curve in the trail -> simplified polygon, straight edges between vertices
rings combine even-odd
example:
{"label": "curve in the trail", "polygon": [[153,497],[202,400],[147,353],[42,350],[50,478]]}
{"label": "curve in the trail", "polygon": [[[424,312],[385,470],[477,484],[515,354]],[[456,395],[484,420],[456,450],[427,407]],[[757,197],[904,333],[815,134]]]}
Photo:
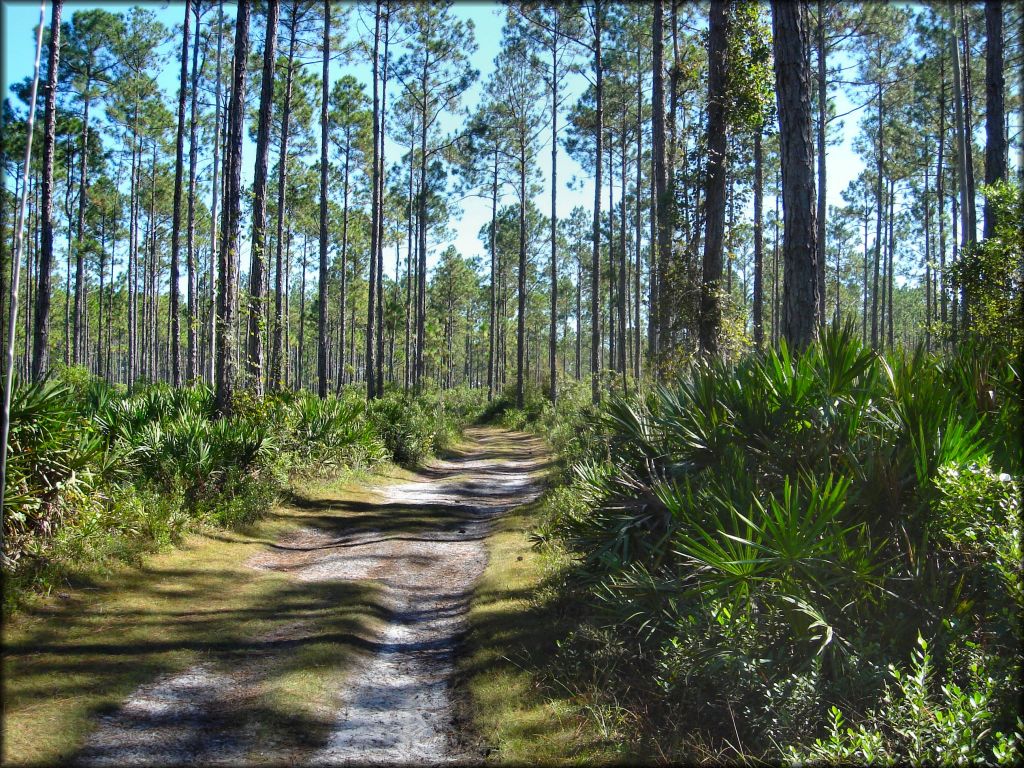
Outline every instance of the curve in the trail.
{"label": "curve in the trail", "polygon": [[[385,621],[380,634],[362,644],[370,651],[352,666],[337,696],[328,738],[302,760],[318,765],[452,762],[470,759],[456,730],[450,682],[474,584],[486,567],[486,539],[493,516],[532,499],[540,492],[536,473],[545,458],[536,438],[488,429],[471,429],[463,450],[422,470],[416,480],[377,489],[378,502],[368,508],[373,526],[344,536],[337,530],[306,527],[276,544],[249,563],[255,568],[283,572],[300,581],[365,580],[378,584]],[[103,718],[76,762],[89,765],[170,764],[239,764],[257,756],[262,762],[274,757],[274,744],[252,743],[253,728],[241,732],[232,727],[232,709],[259,687],[265,659],[228,667],[207,662],[137,689],[116,712]],[[299,623],[289,631],[299,637],[306,629]],[[403,517],[416,523],[406,526],[398,523]]]}

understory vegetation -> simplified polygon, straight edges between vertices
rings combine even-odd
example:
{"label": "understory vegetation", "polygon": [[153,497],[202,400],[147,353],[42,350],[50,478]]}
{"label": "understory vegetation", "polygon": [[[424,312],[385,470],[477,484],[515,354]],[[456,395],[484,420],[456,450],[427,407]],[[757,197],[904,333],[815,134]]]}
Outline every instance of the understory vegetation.
{"label": "understory vegetation", "polygon": [[213,391],[203,385],[176,389],[163,383],[140,387],[133,393],[89,375],[81,368],[67,368],[43,382],[19,385],[12,390],[11,439],[4,513],[4,611],[14,608],[26,594],[62,587],[81,568],[100,569],[180,541],[185,532],[197,526],[237,527],[251,523],[267,511],[291,478],[367,470],[388,461],[413,467],[449,444],[482,407],[479,393],[466,389],[410,397],[395,389],[367,405],[362,388],[350,387],[323,400],[307,392],[282,392],[260,398],[246,392],[237,393],[231,418],[216,418]]}
{"label": "understory vegetation", "polygon": [[571,562],[555,580],[574,619],[548,675],[558,689],[571,688],[618,724],[620,735],[653,759],[762,758],[777,761],[1016,763],[1021,760],[1021,620],[1024,601],[1021,542],[1021,378],[1018,363],[1005,347],[966,344],[939,356],[922,351],[881,355],[862,345],[853,327],[834,327],[797,358],[785,346],[733,362],[698,359],[669,385],[614,396],[595,409],[585,388],[569,389],[556,408],[532,398],[521,411],[497,401],[488,411],[511,426],[530,427],[546,435],[563,459],[563,481],[546,495],[533,540]]}

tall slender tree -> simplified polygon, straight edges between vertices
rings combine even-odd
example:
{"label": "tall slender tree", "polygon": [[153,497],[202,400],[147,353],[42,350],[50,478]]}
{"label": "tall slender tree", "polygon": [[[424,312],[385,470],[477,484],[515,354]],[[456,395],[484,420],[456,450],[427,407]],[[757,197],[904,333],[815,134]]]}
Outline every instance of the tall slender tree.
{"label": "tall slender tree", "polygon": [[778,104],[784,225],[783,258],[784,267],[782,332],[791,349],[803,349],[815,338],[820,306],[819,293],[825,287],[818,284],[814,188],[809,27],[805,3],[773,0],[772,11],[777,100]]}
{"label": "tall slender tree", "polygon": [[[986,126],[985,185],[992,185],[1007,177],[1007,145],[1005,133],[1005,84],[1003,46],[1003,4],[994,0],[989,0],[985,4],[986,38]],[[992,236],[995,230],[995,216],[991,204],[985,200],[983,234],[986,239]]]}
{"label": "tall slender tree", "polygon": [[727,103],[727,83],[729,75],[728,44],[730,29],[729,9],[725,0],[712,0],[709,23],[708,46],[709,65],[708,94],[707,147],[708,154],[705,202],[706,218],[702,274],[699,337],[701,348],[710,355],[718,352],[721,326],[721,310],[720,282],[722,277],[726,203],[728,134]]}
{"label": "tall slender tree", "polygon": [[329,76],[331,21],[331,7],[330,0],[324,0],[323,12],[324,16],[321,107],[320,176],[319,225],[318,321],[317,386],[319,398],[326,398],[328,390],[328,335],[327,330],[328,308],[328,170],[329,150],[329,97],[330,91]]}
{"label": "tall slender tree", "polygon": [[221,341],[217,351],[216,370],[215,407],[220,416],[229,416],[232,410],[236,376],[235,349],[235,293],[237,289],[237,277],[235,267],[239,245],[241,204],[241,167],[250,18],[251,8],[249,0],[238,0],[235,29],[232,83],[228,112],[228,131],[226,143],[224,210],[221,232],[221,246],[219,254],[217,305],[218,336]]}
{"label": "tall slender tree", "polygon": [[180,59],[180,73],[177,116],[171,246],[169,297],[172,384],[177,387],[181,384],[180,318],[180,258],[181,204],[184,168],[185,115],[188,84],[189,41],[192,11],[192,0],[185,0],[184,18]]}
{"label": "tall slender tree", "polygon": [[32,366],[32,377],[36,382],[42,379],[49,367],[49,345],[51,286],[54,241],[53,220],[54,169],[56,121],[57,111],[56,106],[61,38],[61,21],[63,0],[54,0],[52,5],[47,60],[47,79],[45,87],[45,100],[40,222],[41,246],[38,267],[38,285],[36,290]]}
{"label": "tall slender tree", "polygon": [[263,337],[267,266],[266,261],[267,194],[271,116],[273,107],[275,70],[280,6],[278,0],[270,0],[267,5],[261,86],[257,130],[253,198],[252,233],[250,255],[248,325],[246,356],[246,378],[249,386],[259,395],[263,392],[264,363],[263,358],[264,343]]}

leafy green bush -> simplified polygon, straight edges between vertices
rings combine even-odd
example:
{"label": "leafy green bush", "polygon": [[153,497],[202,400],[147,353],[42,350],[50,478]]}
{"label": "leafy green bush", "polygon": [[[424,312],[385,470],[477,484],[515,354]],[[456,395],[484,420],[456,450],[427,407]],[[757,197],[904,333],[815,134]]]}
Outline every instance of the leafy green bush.
{"label": "leafy green bush", "polygon": [[1024,218],[1024,196],[1020,185],[1004,179],[993,186],[984,186],[981,190],[991,208],[995,223],[993,235],[965,250],[950,268],[954,284],[963,289],[969,307],[972,332],[984,340],[1001,344],[1010,349],[1019,350],[1024,340],[1021,322],[1021,297],[1024,290],[1024,239],[1020,223]]}
{"label": "leafy green bush", "polygon": [[483,403],[481,393],[463,389],[409,398],[393,391],[367,407],[361,390],[350,387],[339,397],[319,399],[307,393],[280,392],[259,398],[244,389],[236,394],[230,419],[216,419],[212,390],[204,386],[175,389],[165,384],[138,387],[134,395],[91,376],[82,368],[64,368],[44,384],[18,385],[12,394],[11,448],[5,500],[4,533],[5,606],[11,607],[26,589],[52,586],[87,563],[99,568],[111,560],[134,560],[140,553],[175,543],[188,528],[201,523],[225,526],[249,524],[268,510],[291,474],[325,475],[346,468],[366,468],[390,459],[414,465],[452,442],[462,424],[478,416]]}
{"label": "leafy green bush", "polygon": [[457,436],[460,427],[478,413],[481,401],[478,397],[470,397],[459,390],[453,390],[453,408],[448,408],[447,393],[433,392],[414,398],[395,389],[368,403],[367,414],[370,423],[385,445],[392,460],[401,465],[413,467],[420,464],[428,457],[446,448]]}
{"label": "leafy green bush", "polygon": [[22,554],[26,539],[34,535],[49,536],[78,508],[87,508],[93,504],[96,490],[104,473],[112,473],[112,459],[100,438],[86,428],[72,405],[71,388],[63,383],[51,382],[16,386],[12,393],[6,490],[3,514],[4,534],[4,567],[13,567]]}
{"label": "leafy green bush", "polygon": [[969,688],[965,689],[955,683],[944,684],[936,693],[934,662],[925,639],[918,637],[919,648],[914,650],[909,672],[890,664],[891,682],[886,685],[879,707],[868,712],[866,717],[854,727],[848,726],[840,708],[830,707],[827,736],[802,749],[791,745],[786,752],[789,761],[800,765],[808,762],[859,763],[891,763],[908,761],[914,764],[958,765],[980,762],[999,765],[1018,765],[1024,751],[1024,723],[1020,718],[1006,731],[992,728],[998,688],[1013,684],[1012,680],[996,680],[977,664],[971,665]]}
{"label": "leafy green bush", "polygon": [[[918,352],[883,358],[861,345],[852,326],[833,328],[796,359],[783,348],[733,362],[696,360],[673,385],[612,398],[602,410],[592,411],[588,448],[566,441],[577,457],[566,507],[545,517],[538,540],[559,539],[577,561],[570,588],[586,606],[583,658],[598,658],[602,625],[633,633],[615,665],[613,690],[632,698],[663,731],[674,722],[699,722],[758,753],[771,752],[774,743],[799,743],[816,727],[825,728],[828,707],[842,702],[863,713],[878,701],[888,665],[912,652],[920,632],[934,642],[936,679],[951,685],[967,666],[970,647],[984,648],[988,667],[1019,671],[1020,584],[1019,503],[1021,471],[1019,377],[1005,351],[975,347],[939,359]],[[1012,676],[998,675],[988,700],[992,727],[1009,729],[1016,711]]]}

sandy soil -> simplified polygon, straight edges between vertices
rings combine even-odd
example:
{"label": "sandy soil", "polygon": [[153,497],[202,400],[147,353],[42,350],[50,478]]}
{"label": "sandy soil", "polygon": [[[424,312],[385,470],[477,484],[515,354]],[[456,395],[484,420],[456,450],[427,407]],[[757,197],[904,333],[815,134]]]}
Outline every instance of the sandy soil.
{"label": "sandy soil", "polygon": [[[415,481],[380,488],[378,511],[393,511],[396,523],[408,518],[410,525],[384,525],[343,536],[318,528],[303,528],[250,560],[251,568],[283,572],[300,581],[370,580],[382,587],[386,621],[379,636],[367,639],[370,651],[351,669],[327,717],[332,724],[328,738],[300,761],[319,765],[474,762],[480,757],[467,752],[456,723],[450,684],[474,584],[487,564],[485,541],[493,516],[534,498],[539,492],[536,471],[545,459],[538,440],[488,429],[470,429],[463,451],[422,470]],[[207,662],[138,688],[115,713],[103,717],[76,762],[87,765],[234,764],[300,757],[293,753],[274,755],[274,745],[254,742],[251,727],[239,728],[231,714],[257,695],[270,658],[260,658],[226,667]],[[309,629],[298,623],[263,640],[287,640],[301,637]]]}

